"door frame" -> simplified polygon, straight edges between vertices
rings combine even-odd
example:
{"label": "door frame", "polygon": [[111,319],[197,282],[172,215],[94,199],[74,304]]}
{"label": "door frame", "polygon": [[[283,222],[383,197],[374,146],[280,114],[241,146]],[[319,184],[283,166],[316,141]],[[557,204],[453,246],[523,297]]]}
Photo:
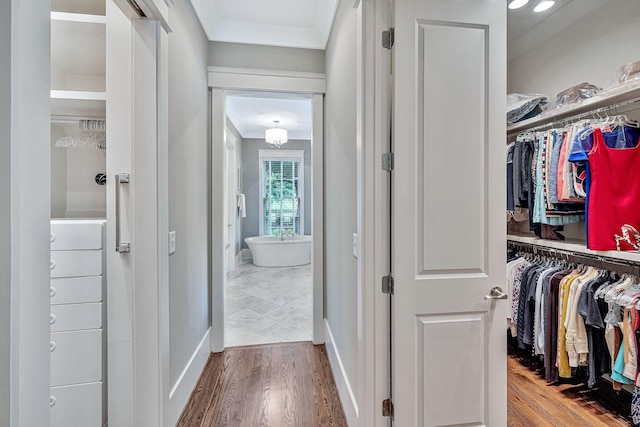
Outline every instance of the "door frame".
{"label": "door frame", "polygon": [[354,0],[354,6],[357,10],[357,95],[356,100],[357,116],[357,233],[359,237],[357,266],[358,338],[357,358],[358,362],[358,427],[388,427],[392,419],[382,416],[382,401],[390,396],[390,313],[389,296],[381,292],[381,278],[390,273],[390,232],[391,228],[390,205],[390,175],[380,167],[380,157],[390,149],[390,125],[391,109],[390,74],[391,58],[390,51],[381,47],[380,34],[391,26],[390,0]]}
{"label": "door frame", "polygon": [[[313,126],[311,150],[312,154],[312,210],[311,214],[312,234],[313,325],[313,344],[324,344],[324,204],[324,185],[323,144],[325,75],[321,73],[291,72],[283,71],[220,67],[208,67],[208,84],[212,94],[211,141],[211,176],[212,180],[211,227],[212,248],[211,253],[212,276],[211,291],[211,352],[220,352],[224,350],[225,295],[226,277],[224,273],[224,237],[221,232],[226,228],[224,224],[224,205],[215,202],[225,196],[220,184],[224,182],[224,154],[222,150],[226,149],[226,117],[224,101],[226,90],[239,90],[300,93],[310,95],[312,103]],[[223,129],[222,139],[216,133],[215,129]]]}
{"label": "door frame", "polygon": [[237,162],[236,149],[237,139],[235,135],[227,131],[225,137],[226,141],[225,160],[225,210],[227,217],[227,232],[229,248],[226,250],[231,252],[225,254],[226,269],[227,273],[235,270],[237,266],[235,263],[236,255],[235,251],[237,220],[237,209],[235,209],[235,214],[232,214],[233,207],[237,206],[237,192],[236,174]]}

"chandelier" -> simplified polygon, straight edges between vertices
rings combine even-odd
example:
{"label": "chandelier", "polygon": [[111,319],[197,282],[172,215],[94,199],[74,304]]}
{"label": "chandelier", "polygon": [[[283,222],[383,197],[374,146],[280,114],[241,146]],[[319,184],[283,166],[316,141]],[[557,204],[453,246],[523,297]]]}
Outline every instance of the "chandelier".
{"label": "chandelier", "polygon": [[266,130],[265,137],[266,143],[279,147],[288,141],[287,130],[282,128],[278,128],[279,120],[274,120],[275,126],[274,128],[270,128]]}

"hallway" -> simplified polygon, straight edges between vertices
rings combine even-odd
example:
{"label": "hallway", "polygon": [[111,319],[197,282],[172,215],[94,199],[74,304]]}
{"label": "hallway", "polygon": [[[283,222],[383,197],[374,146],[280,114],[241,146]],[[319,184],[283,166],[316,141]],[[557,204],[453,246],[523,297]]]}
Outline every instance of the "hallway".
{"label": "hallway", "polygon": [[230,426],[247,427],[270,426],[276,427],[295,426],[347,426],[346,420],[331,372],[325,347],[305,342],[232,348],[222,353],[211,354],[198,383],[177,424],[180,427]]}

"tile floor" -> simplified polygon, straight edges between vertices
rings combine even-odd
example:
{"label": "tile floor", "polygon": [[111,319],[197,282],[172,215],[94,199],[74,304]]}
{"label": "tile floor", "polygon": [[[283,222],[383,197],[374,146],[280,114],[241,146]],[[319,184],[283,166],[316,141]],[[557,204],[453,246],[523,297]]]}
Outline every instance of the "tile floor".
{"label": "tile floor", "polygon": [[226,313],[225,346],[229,347],[284,342],[308,341],[312,339],[312,292],[311,265],[277,268],[265,268],[254,266],[251,262],[244,261],[239,267],[228,275],[226,294]]}

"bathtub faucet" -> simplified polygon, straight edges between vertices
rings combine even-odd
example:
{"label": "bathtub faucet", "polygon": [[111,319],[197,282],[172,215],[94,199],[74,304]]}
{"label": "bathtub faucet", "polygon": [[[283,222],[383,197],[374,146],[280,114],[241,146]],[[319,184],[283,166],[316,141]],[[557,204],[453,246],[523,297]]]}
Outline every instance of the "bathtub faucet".
{"label": "bathtub faucet", "polygon": [[283,229],[281,235],[281,241],[284,241],[284,237],[287,236],[294,236],[295,234],[293,230],[291,229]]}

